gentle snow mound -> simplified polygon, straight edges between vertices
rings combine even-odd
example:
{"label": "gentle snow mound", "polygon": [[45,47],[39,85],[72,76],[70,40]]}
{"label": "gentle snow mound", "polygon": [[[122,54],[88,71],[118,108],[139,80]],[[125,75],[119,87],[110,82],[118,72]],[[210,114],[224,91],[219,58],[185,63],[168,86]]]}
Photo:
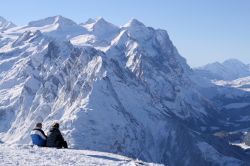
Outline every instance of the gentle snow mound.
{"label": "gentle snow mound", "polygon": [[113,154],[101,152],[92,151],[84,150],[62,149],[46,148],[40,148],[36,146],[32,147],[29,145],[14,145],[0,144],[0,161],[1,165],[18,165],[22,166],[31,165],[37,165],[35,166],[42,165],[50,166],[57,165],[55,166],[61,165],[59,166],[68,165],[76,165],[93,166],[97,165],[110,166],[114,166],[118,165],[123,166],[135,166],[139,165],[152,166],[156,166],[160,164],[145,163],[140,161],[135,160],[125,157]]}

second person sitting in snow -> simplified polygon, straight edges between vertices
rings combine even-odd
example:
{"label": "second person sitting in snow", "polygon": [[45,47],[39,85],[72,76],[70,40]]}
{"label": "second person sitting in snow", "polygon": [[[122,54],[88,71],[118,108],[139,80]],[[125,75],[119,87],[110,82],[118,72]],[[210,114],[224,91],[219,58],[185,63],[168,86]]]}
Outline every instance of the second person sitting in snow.
{"label": "second person sitting in snow", "polygon": [[47,139],[46,146],[49,147],[64,148],[68,148],[67,142],[64,139],[59,129],[59,123],[54,123],[50,129],[47,135]]}

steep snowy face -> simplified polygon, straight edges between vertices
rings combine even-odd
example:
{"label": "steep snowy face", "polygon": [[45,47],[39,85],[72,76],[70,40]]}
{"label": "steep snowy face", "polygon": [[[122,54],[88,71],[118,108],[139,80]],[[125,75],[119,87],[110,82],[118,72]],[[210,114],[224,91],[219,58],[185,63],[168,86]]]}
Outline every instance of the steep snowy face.
{"label": "steep snowy face", "polygon": [[[153,60],[155,60],[155,64],[151,64],[156,68],[165,70],[165,72],[174,72],[179,76],[183,74],[184,72],[189,73],[190,69],[186,63],[185,59],[180,56],[176,49],[173,45],[166,31],[162,30],[156,30],[152,28],[146,26],[142,23],[137,20],[133,19],[129,23],[124,25],[121,29],[121,33],[115,37],[112,41],[110,47],[107,52],[118,51],[126,54],[122,56],[125,56],[127,61],[126,67],[127,67],[133,70],[131,65],[139,64],[141,60],[146,60],[150,65]],[[116,57],[121,57],[120,55]]]}
{"label": "steep snowy face", "polygon": [[[205,108],[199,104],[204,102],[201,96],[195,89],[188,76],[191,71],[184,58],[181,57],[169,38],[167,32],[163,30],[157,30],[147,27],[138,21],[134,19],[129,22],[129,23],[122,27],[121,32],[111,41],[111,45],[105,52],[110,59],[114,61],[120,66],[133,73],[142,83],[146,87],[148,92],[152,96],[154,101],[159,103],[171,113],[175,114],[183,119],[193,118],[196,119],[202,119],[202,117],[207,115],[208,109],[212,115],[214,110]],[[191,98],[196,98],[197,103],[195,103],[197,110],[193,107],[183,107],[180,105],[195,105]]]}
{"label": "steep snowy face", "polygon": [[[226,145],[221,146],[211,143],[204,132],[211,124],[215,125],[217,112],[208,100],[198,92],[195,85],[189,78],[191,70],[183,58],[179,54],[169,38],[167,32],[163,30],[157,30],[147,27],[137,20],[133,20],[119,29],[111,39],[105,45],[103,51],[99,51],[100,43],[90,43],[86,46],[76,47],[69,42],[56,40],[51,34],[44,31],[33,30],[18,34],[16,38],[10,40],[0,48],[0,137],[2,141],[9,143],[30,143],[29,133],[37,122],[43,122],[45,131],[47,131],[53,122],[58,121],[63,134],[71,147],[82,149],[89,149],[116,153],[159,163],[174,165],[225,165],[232,163],[240,165],[244,162],[228,156],[220,150],[232,149]],[[57,24],[62,18],[52,18],[37,22],[33,22],[28,26],[39,27]],[[94,26],[98,21],[90,20],[85,24],[94,24],[87,32],[96,38],[101,38],[103,32],[94,34],[94,29],[98,30],[98,26]],[[5,37],[14,35],[14,31],[4,33]],[[58,30],[56,33],[65,37],[65,34]],[[104,26],[103,20],[99,20]],[[248,160],[244,158],[240,160]]]}
{"label": "steep snowy face", "polygon": [[65,18],[61,16],[52,16],[54,17],[50,17],[43,19],[39,20],[30,22],[27,26],[17,27],[9,31],[6,32],[9,34],[21,34],[25,32],[26,31],[31,31],[33,32],[39,30],[43,33],[51,37],[61,40],[68,40],[73,37],[84,33],[87,31],[82,27],[76,24],[76,23],[69,19]]}
{"label": "steep snowy face", "polygon": [[195,69],[198,74],[209,79],[222,80],[232,80],[237,79],[243,77],[250,76],[250,71],[249,66],[236,59],[230,59],[228,60],[227,60],[222,63],[218,63],[218,62],[206,65],[203,67],[202,67]]}
{"label": "steep snowy face", "polygon": [[0,32],[7,30],[7,29],[15,27],[16,25],[9,21],[8,21],[2,17],[0,15]]}

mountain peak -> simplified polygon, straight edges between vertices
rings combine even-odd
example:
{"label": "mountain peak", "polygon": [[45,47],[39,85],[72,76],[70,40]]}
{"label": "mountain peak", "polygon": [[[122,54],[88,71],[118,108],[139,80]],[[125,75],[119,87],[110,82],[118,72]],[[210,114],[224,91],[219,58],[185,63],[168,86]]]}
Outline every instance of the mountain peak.
{"label": "mountain peak", "polygon": [[49,17],[42,19],[30,22],[28,25],[23,28],[19,30],[20,32],[25,31],[30,31],[39,30],[43,33],[45,33],[50,36],[61,40],[67,40],[78,35],[85,33],[86,30],[76,23],[70,19],[64,17],[60,15],[56,15],[56,16]]}
{"label": "mountain peak", "polygon": [[200,70],[207,71],[210,73],[214,74],[216,77],[210,78],[213,79],[232,80],[239,79],[237,78],[245,77],[250,75],[250,70],[249,66],[237,59],[228,59],[221,63],[217,62],[211,63],[197,69]]}
{"label": "mountain peak", "polygon": [[60,22],[66,20],[70,20],[60,15],[55,15],[57,16],[51,17],[54,18],[55,22]]}
{"label": "mountain peak", "polygon": [[132,18],[134,19],[132,19],[122,27],[133,27],[144,26],[142,27],[146,26],[141,22],[136,19]]}
{"label": "mountain peak", "polygon": [[7,21],[6,19],[1,16],[0,17],[0,22]]}
{"label": "mountain peak", "polygon": [[96,22],[102,22],[109,23],[102,17],[97,17],[96,20]]}
{"label": "mountain peak", "polygon": [[99,17],[95,19],[90,18],[87,22],[80,24],[81,26],[87,30],[89,34],[95,35],[96,38],[103,40],[112,40],[110,39],[114,37],[115,33],[116,35],[119,31],[119,28],[111,23],[107,21],[102,17]]}
{"label": "mountain peak", "polygon": [[102,17],[99,17],[95,19],[90,18],[87,22],[81,24],[81,26],[82,26],[90,31],[94,31],[101,28],[102,29],[118,29],[118,27],[117,27],[111,23],[107,21]]}
{"label": "mountain peak", "polygon": [[226,64],[231,65],[235,65],[233,64],[238,65],[247,65],[245,64],[241,61],[237,59],[231,58],[232,59],[228,59],[223,62],[224,65],[228,65]]}
{"label": "mountain peak", "polygon": [[49,17],[48,17],[44,19],[42,19],[35,21],[30,22],[28,25],[34,27],[39,27],[52,24],[56,24],[69,25],[75,25],[77,24],[73,21],[60,15],[55,16]]}
{"label": "mountain peak", "polygon": [[103,26],[108,27],[106,26],[111,27],[116,27],[111,23],[110,23],[107,21],[102,17],[98,17],[96,20],[95,24],[94,25],[95,27],[99,26]]}
{"label": "mountain peak", "polygon": [[197,67],[201,69],[212,67],[210,66],[215,67],[213,66],[219,67],[223,65],[221,63],[216,61],[217,62],[210,63],[200,67]]}
{"label": "mountain peak", "polygon": [[90,18],[84,23],[82,23],[79,25],[91,24],[96,22],[96,19]]}
{"label": "mountain peak", "polygon": [[15,27],[16,25],[11,22],[0,16],[0,31],[3,31],[7,29]]}

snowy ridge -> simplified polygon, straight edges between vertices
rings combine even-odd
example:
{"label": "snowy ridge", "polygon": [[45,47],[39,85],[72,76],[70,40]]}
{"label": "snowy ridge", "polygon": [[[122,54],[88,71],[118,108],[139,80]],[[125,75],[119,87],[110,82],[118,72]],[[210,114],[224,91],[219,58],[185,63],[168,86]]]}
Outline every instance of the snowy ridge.
{"label": "snowy ridge", "polygon": [[217,125],[219,111],[208,98],[201,93],[190,76],[192,72],[184,58],[180,56],[165,30],[155,29],[147,26],[134,19],[120,28],[109,23],[102,18],[89,20],[84,24],[79,25],[60,16],[56,16],[32,22],[26,26],[13,28],[1,34],[0,45],[0,139],[6,143],[30,144],[30,132],[36,122],[43,122],[45,133],[54,121],[59,122],[64,136],[72,148],[109,152],[156,163],[161,163],[169,165],[223,165],[233,162],[237,165],[244,163],[249,159],[235,155],[231,156],[220,151],[232,150],[229,145],[219,146],[210,142],[205,131],[209,132],[211,124]]}

